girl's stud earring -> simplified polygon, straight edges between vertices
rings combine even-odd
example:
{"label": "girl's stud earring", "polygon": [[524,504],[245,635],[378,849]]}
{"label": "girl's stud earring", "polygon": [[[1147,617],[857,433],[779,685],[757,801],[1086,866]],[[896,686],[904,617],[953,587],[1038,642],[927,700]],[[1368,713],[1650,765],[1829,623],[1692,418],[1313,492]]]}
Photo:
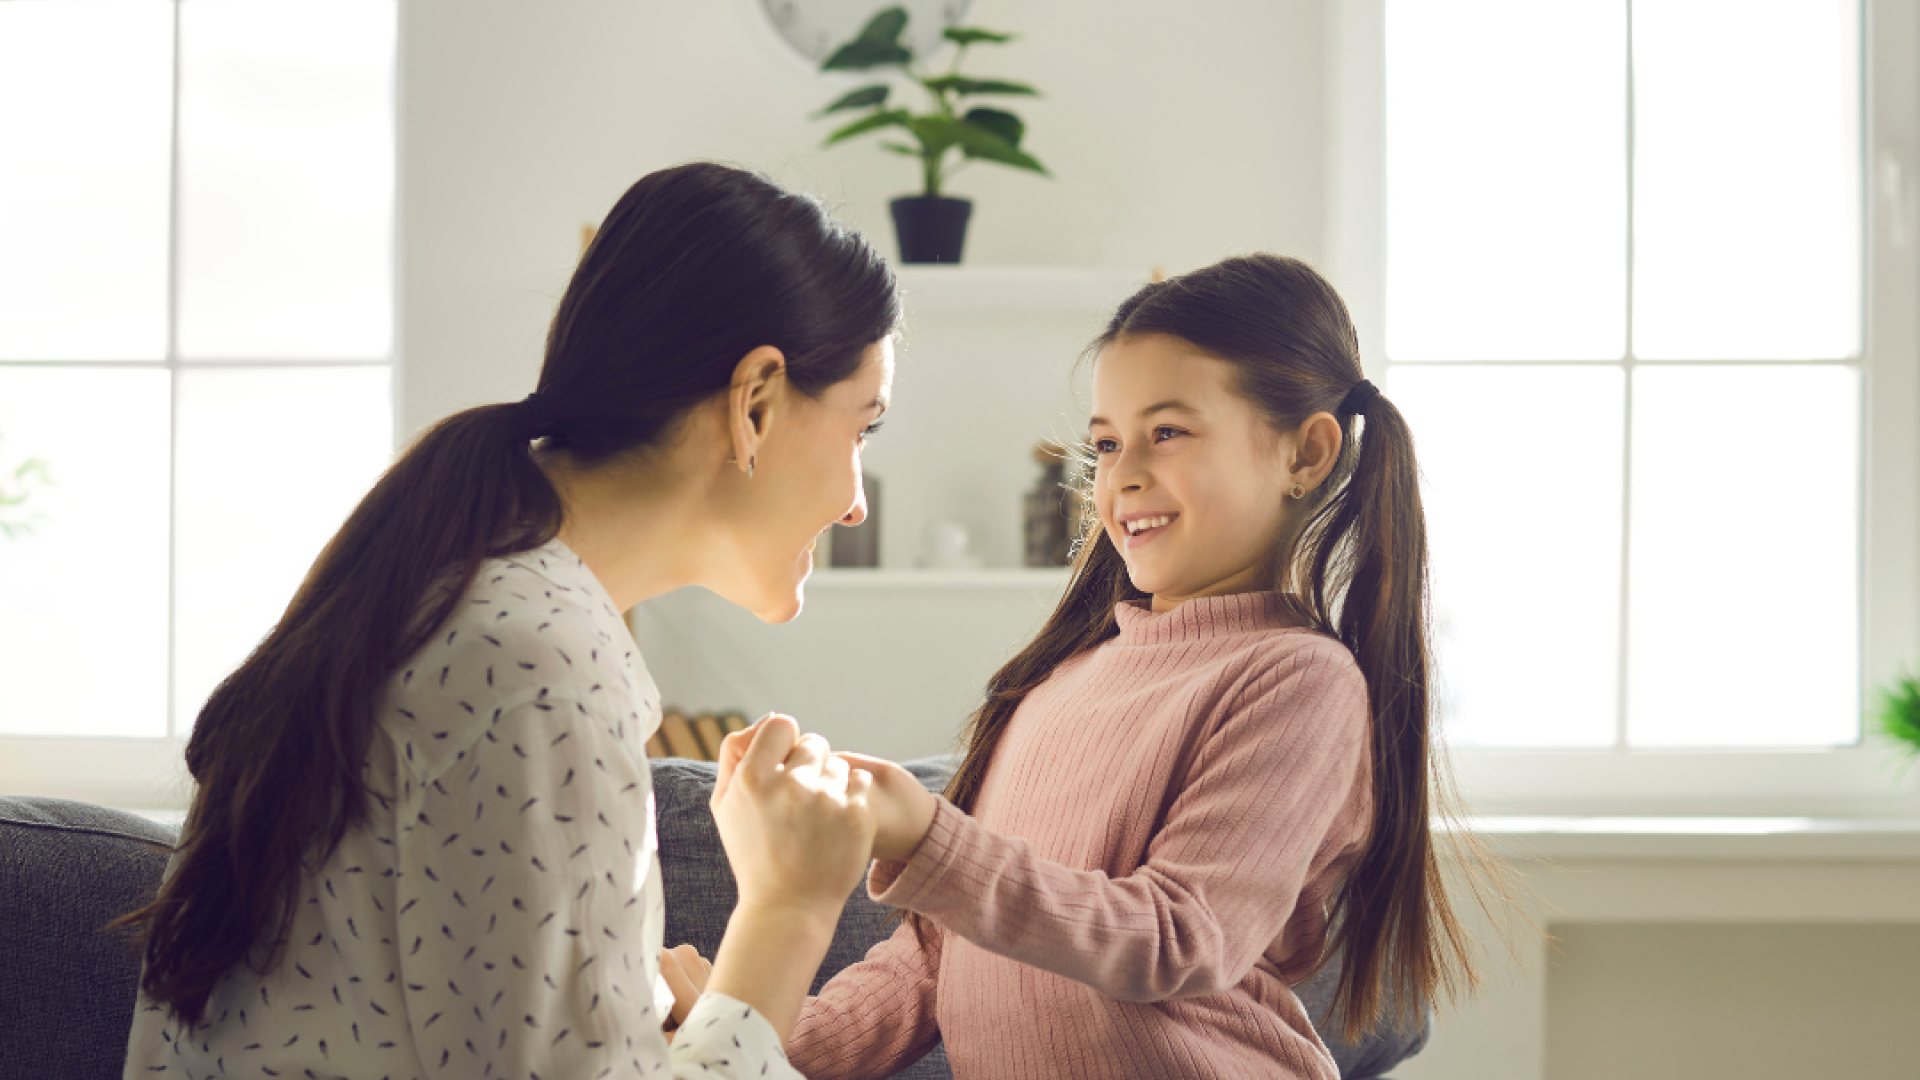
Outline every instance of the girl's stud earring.
{"label": "girl's stud earring", "polygon": [[[751,456],[749,462],[749,466],[748,475],[750,480],[753,478],[757,456]],[[737,465],[737,458],[729,458],[725,463],[731,465]]]}
{"label": "girl's stud earring", "polygon": [[1289,490],[1289,495],[1292,499],[1297,500],[1303,499],[1307,491],[1302,484],[1297,483]]}

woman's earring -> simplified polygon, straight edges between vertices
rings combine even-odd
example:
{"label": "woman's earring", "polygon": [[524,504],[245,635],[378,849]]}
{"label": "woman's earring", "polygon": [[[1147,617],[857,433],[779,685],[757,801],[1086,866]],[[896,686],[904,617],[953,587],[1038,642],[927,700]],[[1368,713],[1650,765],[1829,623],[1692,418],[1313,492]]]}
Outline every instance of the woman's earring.
{"label": "woman's earring", "polygon": [[[750,456],[748,475],[750,481],[753,478],[757,456]],[[737,465],[737,458],[729,458],[725,463],[731,465]]]}
{"label": "woman's earring", "polygon": [[1297,500],[1303,499],[1307,491],[1302,484],[1297,483],[1289,490],[1289,495],[1292,499]]}

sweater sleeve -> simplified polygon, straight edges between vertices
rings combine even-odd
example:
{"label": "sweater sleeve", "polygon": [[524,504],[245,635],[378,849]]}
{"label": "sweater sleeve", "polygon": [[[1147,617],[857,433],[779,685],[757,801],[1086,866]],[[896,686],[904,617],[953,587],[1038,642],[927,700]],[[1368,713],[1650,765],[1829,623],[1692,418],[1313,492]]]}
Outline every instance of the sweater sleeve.
{"label": "sweater sleeve", "polygon": [[614,725],[579,703],[543,693],[535,700],[501,710],[452,766],[414,789],[420,805],[396,842],[404,902],[397,915],[401,968],[388,979],[404,987],[404,1012],[428,1070],[456,1070],[464,1075],[596,1077],[631,1068],[646,1075],[724,1077],[793,1076],[772,1026],[754,1010],[731,998],[708,993],[694,1006],[670,1049],[662,1031],[654,993],[660,945],[658,923],[648,916],[661,905],[648,768],[614,737]]}
{"label": "sweater sleeve", "polygon": [[1119,1000],[1145,1002],[1221,992],[1242,980],[1291,920],[1316,865],[1325,865],[1329,847],[1355,841],[1366,826],[1352,797],[1363,776],[1369,726],[1365,684],[1347,651],[1336,642],[1317,641],[1284,654],[1234,701],[1199,746],[1185,788],[1176,796],[1139,869],[1124,877],[1073,869],[1035,855],[1025,839],[996,834],[942,798],[928,836],[909,861],[876,863],[868,885],[876,900],[923,913],[987,951],[1071,978]]}
{"label": "sweater sleeve", "polygon": [[845,969],[828,982],[818,997],[808,998],[787,1049],[793,1066],[812,1080],[846,1080],[888,1076],[924,1056],[939,1038],[935,1007],[942,934],[938,927],[928,927],[926,948],[922,947],[911,926],[903,924],[887,939],[874,946],[863,961]]}

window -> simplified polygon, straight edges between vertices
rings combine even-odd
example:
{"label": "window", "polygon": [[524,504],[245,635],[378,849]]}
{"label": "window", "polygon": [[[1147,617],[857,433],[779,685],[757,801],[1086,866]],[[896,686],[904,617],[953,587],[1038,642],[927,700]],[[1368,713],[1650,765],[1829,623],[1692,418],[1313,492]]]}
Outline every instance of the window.
{"label": "window", "polygon": [[1457,744],[1522,747],[1741,747],[1846,745],[1859,739],[1861,69],[1858,5],[1828,0],[1751,4],[1709,0],[1477,0],[1439,4],[1407,0],[1387,7],[1387,355],[1389,390],[1421,433],[1431,496],[1438,645],[1449,724]]}
{"label": "window", "polygon": [[[0,623],[0,737],[9,737],[0,778],[7,790],[46,790],[36,769],[92,774],[80,796],[142,805],[209,693],[275,621],[313,558],[387,462],[392,443],[395,0],[0,0],[0,346],[0,475],[17,501],[0,509]],[[149,786],[117,791],[105,780],[117,760]]]}
{"label": "window", "polygon": [[1915,367],[1912,214],[1914,44],[1899,29],[1872,31],[1877,8],[1849,0],[1387,0],[1338,15],[1334,32],[1336,120],[1357,133],[1335,141],[1334,277],[1349,295],[1387,392],[1410,417],[1426,474],[1442,719],[1473,798],[1492,807],[1709,810],[1860,806],[1897,788],[1862,741],[1863,695],[1900,667],[1920,663],[1912,501]]}

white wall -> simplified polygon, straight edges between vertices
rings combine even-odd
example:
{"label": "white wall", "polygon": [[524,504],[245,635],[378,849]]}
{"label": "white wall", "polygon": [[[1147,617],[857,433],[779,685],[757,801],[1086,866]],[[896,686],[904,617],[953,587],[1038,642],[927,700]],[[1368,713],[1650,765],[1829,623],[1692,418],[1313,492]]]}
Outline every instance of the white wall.
{"label": "white wall", "polygon": [[[847,221],[893,251],[886,199],[914,190],[912,164],[860,144],[817,150],[827,125],[805,119],[851,80],[823,77],[788,56],[759,16],[759,0],[411,0],[402,6],[400,427],[403,438],[461,406],[522,397],[534,384],[546,325],[578,253],[579,226],[599,220],[626,186],[648,171],[688,160],[713,158],[764,170],[783,183],[819,194]],[[1325,114],[1321,0],[1190,0],[1177,6],[1138,0],[1055,0],[1044,5],[978,0],[973,21],[1024,35],[1003,50],[975,49],[979,72],[1031,80],[1047,97],[1019,107],[1029,122],[1028,147],[1056,173],[1055,181],[979,165],[962,172],[953,191],[977,199],[967,260],[981,264],[1067,264],[1188,269],[1236,251],[1266,248],[1317,260],[1323,248]]]}

